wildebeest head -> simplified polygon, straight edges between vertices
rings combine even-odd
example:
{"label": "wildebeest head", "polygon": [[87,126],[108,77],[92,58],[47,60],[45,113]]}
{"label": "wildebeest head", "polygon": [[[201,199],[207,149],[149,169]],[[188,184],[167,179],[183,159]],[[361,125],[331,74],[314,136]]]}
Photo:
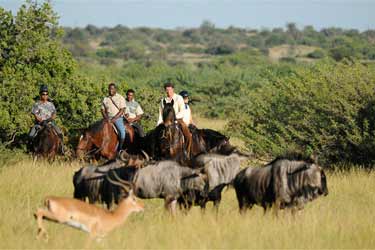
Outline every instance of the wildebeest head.
{"label": "wildebeest head", "polygon": [[122,161],[128,166],[134,166],[138,168],[145,167],[143,166],[147,165],[150,160],[149,156],[148,155],[145,151],[141,150],[142,154],[141,156],[140,154],[134,155],[130,154],[125,150],[119,151],[118,158]]}
{"label": "wildebeest head", "polygon": [[302,166],[302,167],[297,169],[291,173],[289,173],[289,175],[293,175],[298,173],[299,172],[304,172],[306,176],[305,181],[304,186],[308,186],[312,191],[313,189],[313,198],[314,198],[319,195],[328,195],[328,190],[325,172],[324,171],[321,166],[320,167],[317,163],[313,162],[314,163],[307,163]]}

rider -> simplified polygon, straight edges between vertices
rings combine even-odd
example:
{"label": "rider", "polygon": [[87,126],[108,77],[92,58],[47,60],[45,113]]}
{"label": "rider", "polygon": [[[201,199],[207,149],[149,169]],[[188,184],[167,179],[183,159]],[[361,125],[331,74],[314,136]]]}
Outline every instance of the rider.
{"label": "rider", "polygon": [[183,120],[184,114],[185,104],[183,98],[179,95],[174,93],[174,87],[173,83],[169,82],[168,82],[164,84],[164,89],[166,93],[166,97],[162,98],[160,107],[159,108],[159,117],[157,125],[163,123],[162,112],[164,107],[163,102],[164,101],[167,103],[174,102],[173,106],[175,113],[176,118],[181,127],[183,135],[184,135],[186,141],[186,145],[187,153],[190,154],[191,143],[192,141],[192,136],[187,126]]}
{"label": "rider", "polygon": [[135,128],[136,128],[140,137],[144,137],[144,132],[142,126],[137,122],[141,120],[141,119],[144,112],[143,111],[139,103],[134,100],[135,91],[133,89],[129,89],[126,93],[126,108],[125,115],[127,122]]}
{"label": "rider", "polygon": [[56,117],[56,109],[53,103],[49,101],[48,94],[48,87],[45,85],[41,85],[39,93],[40,95],[40,100],[35,103],[34,104],[31,112],[34,116],[35,120],[34,125],[31,129],[29,133],[29,138],[31,142],[41,128],[49,123],[50,123],[60,138],[61,140],[61,150],[63,150],[63,135],[61,130],[54,121]]}
{"label": "rider", "polygon": [[124,97],[117,93],[117,91],[115,83],[110,83],[108,87],[108,91],[109,95],[103,99],[101,111],[104,119],[115,125],[118,131],[119,137],[119,142],[117,150],[120,151],[125,140],[126,131],[123,116],[126,105]]}
{"label": "rider", "polygon": [[192,118],[192,113],[189,104],[189,95],[187,91],[185,90],[184,90],[179,93],[183,98],[184,102],[184,113],[183,120],[186,125],[190,127],[190,126],[194,126],[194,124]]}

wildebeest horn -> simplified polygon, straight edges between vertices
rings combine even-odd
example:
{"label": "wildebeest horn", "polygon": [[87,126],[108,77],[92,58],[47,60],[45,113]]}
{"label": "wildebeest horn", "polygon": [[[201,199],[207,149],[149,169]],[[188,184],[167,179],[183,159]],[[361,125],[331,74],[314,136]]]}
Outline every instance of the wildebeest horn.
{"label": "wildebeest horn", "polygon": [[145,157],[146,162],[149,162],[150,158],[147,153],[143,150],[141,150],[142,153]]}
{"label": "wildebeest horn", "polygon": [[125,161],[127,161],[129,156],[129,155],[126,150],[125,148],[125,150],[121,150],[119,153],[119,156],[120,160]]}

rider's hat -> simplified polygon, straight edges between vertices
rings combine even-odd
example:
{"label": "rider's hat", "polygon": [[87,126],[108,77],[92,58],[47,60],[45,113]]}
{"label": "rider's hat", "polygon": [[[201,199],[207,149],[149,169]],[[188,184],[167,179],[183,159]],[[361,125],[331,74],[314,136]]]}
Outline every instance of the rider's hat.
{"label": "rider's hat", "polygon": [[47,92],[48,94],[48,89],[47,85],[44,85],[44,84],[40,86],[39,93]]}
{"label": "rider's hat", "polygon": [[180,92],[179,95],[181,95],[183,98],[188,97],[189,97],[189,95],[187,91],[184,90]]}

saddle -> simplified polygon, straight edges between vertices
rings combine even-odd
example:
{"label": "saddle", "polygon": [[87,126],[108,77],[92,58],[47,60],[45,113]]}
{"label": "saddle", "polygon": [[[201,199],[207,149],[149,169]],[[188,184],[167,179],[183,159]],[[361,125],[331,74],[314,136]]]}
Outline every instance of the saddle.
{"label": "saddle", "polygon": [[50,127],[51,128],[53,133],[58,136],[58,134],[56,130],[51,124],[51,122],[49,122],[43,125],[44,124],[36,124],[33,126],[39,125],[36,127],[36,131],[33,137],[32,136],[33,141],[37,136],[39,133],[39,132],[48,127]]}
{"label": "saddle", "polygon": [[[126,137],[128,137],[130,142],[133,143],[135,135],[135,128],[128,123],[126,123],[124,122],[126,130]],[[113,123],[112,126],[117,136],[119,133],[115,125]]]}

